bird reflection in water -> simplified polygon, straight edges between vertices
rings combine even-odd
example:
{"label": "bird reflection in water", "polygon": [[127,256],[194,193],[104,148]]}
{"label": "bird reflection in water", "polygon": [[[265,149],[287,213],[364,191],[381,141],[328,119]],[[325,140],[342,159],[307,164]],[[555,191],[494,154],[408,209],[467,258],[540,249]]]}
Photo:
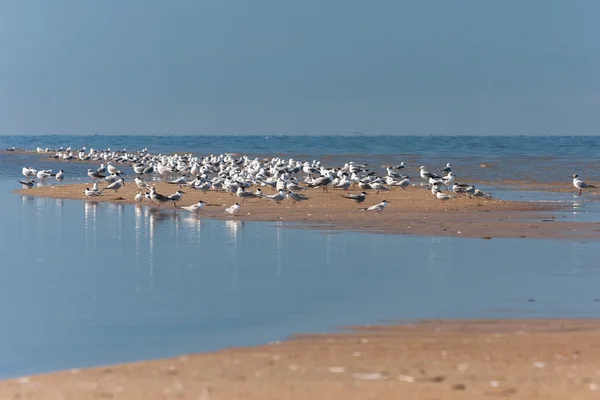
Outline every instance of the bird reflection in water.
{"label": "bird reflection in water", "polygon": [[23,195],[21,196],[22,200],[22,204],[25,206],[28,206],[33,204],[34,202],[34,197],[32,196],[27,195]]}
{"label": "bird reflection in water", "polygon": [[157,225],[165,221],[174,220],[178,221],[181,218],[179,214],[173,211],[156,209],[147,209],[148,221],[148,261],[149,286],[152,291],[154,284],[154,266],[153,262],[154,260],[155,230]]}
{"label": "bird reflection in water", "polygon": [[[84,236],[85,244],[84,261],[86,266],[90,255],[89,252],[91,251],[91,255],[95,257],[96,229],[96,220],[99,206],[99,202],[87,201],[84,204]],[[90,236],[93,242],[90,245]]]}
{"label": "bird reflection in water", "polygon": [[234,242],[241,231],[244,226],[244,221],[230,220],[226,220],[225,222],[225,226],[229,234],[230,237]]}

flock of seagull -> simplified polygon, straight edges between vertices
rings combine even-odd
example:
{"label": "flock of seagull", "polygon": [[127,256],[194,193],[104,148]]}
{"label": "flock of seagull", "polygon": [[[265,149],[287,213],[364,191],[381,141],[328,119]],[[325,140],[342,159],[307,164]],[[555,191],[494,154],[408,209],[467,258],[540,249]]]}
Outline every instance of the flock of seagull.
{"label": "flock of seagull", "polygon": [[[155,187],[147,183],[145,179],[155,177],[174,185],[191,190],[228,192],[235,195],[243,202],[249,198],[261,198],[280,203],[286,198],[295,203],[306,201],[309,197],[299,192],[311,188],[320,188],[327,192],[330,188],[343,190],[346,194],[340,195],[360,205],[367,199],[367,191],[384,192],[395,186],[405,190],[411,185],[411,177],[403,173],[407,165],[403,162],[394,166],[384,166],[386,173],[381,175],[368,169],[366,164],[359,165],[351,161],[339,167],[325,167],[317,159],[311,162],[275,157],[268,159],[251,158],[247,156],[236,157],[232,154],[226,154],[197,157],[190,154],[174,155],[152,154],[146,149],[135,152],[88,149],[84,148],[74,151],[70,148],[54,150],[37,148],[37,153],[49,153],[52,159],[66,161],[101,162],[99,169],[88,169],[87,174],[93,183],[93,187],[83,190],[87,197],[102,196],[105,191],[117,191],[126,184],[124,176],[134,175],[133,181],[142,192],[136,192],[135,201],[140,202],[146,199],[158,205],[171,202],[175,208],[185,192],[181,190],[169,195],[159,194]],[[419,170],[419,174],[434,196],[442,202],[460,195],[488,198],[492,196],[471,185],[457,182],[451,164],[447,163],[439,172],[430,172],[422,165]],[[36,178],[43,183],[52,178],[61,183],[65,177],[63,169],[54,174],[51,170],[36,170],[31,167],[22,167],[22,174],[26,179],[17,181],[25,188],[33,188]],[[384,200],[361,210],[381,213],[390,202]],[[573,175],[573,184],[581,196],[582,189],[596,188],[580,180],[577,175]],[[201,201],[193,205],[179,208],[195,213],[202,211],[206,204]],[[242,207],[239,202],[224,210],[227,214],[237,215]],[[271,195],[264,194],[261,187],[270,187],[277,191]],[[348,193],[349,188],[358,186],[362,191],[357,194]],[[98,182],[107,183],[101,190],[98,186]],[[259,186],[254,192],[247,190],[254,186]],[[131,172],[124,170],[131,167]]]}

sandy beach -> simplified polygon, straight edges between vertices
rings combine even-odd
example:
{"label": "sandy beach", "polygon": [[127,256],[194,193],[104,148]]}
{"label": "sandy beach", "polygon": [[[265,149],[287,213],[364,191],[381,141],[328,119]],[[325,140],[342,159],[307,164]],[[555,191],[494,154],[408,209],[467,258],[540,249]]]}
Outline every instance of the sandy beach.
{"label": "sandy beach", "polygon": [[[558,208],[555,204],[511,201],[460,196],[446,201],[437,200],[427,188],[411,187],[406,190],[395,188],[378,194],[370,190],[366,201],[359,205],[342,197],[343,191],[330,189],[328,193],[319,188],[302,191],[310,200],[294,204],[287,198],[280,204],[261,198],[249,199],[242,203],[240,198],[228,193],[211,191],[205,193],[191,189],[183,189],[186,193],[178,206],[190,205],[202,199],[208,205],[198,217],[219,219],[230,218],[251,221],[273,221],[300,222],[302,226],[323,229],[426,235],[490,238],[526,238],[595,239],[600,238],[600,224],[571,222],[564,219],[570,211]],[[87,199],[83,191],[92,184],[66,184],[18,190],[23,195],[105,202],[133,203],[136,192],[141,191],[133,182],[129,181],[116,193],[107,191],[101,196]],[[359,210],[384,200],[388,200],[390,204],[381,215]],[[158,192],[167,195],[181,189],[176,185],[160,182],[153,182]],[[239,201],[242,206],[240,213],[234,217],[224,214],[223,209]],[[159,209],[164,210],[174,209],[172,204],[164,204]],[[276,192],[271,188],[263,188],[265,195]],[[141,204],[156,208],[150,201],[144,200]],[[349,191],[356,194],[362,190],[358,189]]]}
{"label": "sandy beach", "polygon": [[0,399],[125,399],[132,400],[175,399],[205,400],[224,399],[326,399],[333,398],[356,399],[472,399],[495,398],[530,399],[597,399],[600,394],[600,349],[598,342],[600,323],[594,320],[480,320],[426,321],[397,325],[360,327],[349,333],[300,336],[287,341],[246,348],[232,348],[212,353],[188,355],[167,359],[54,373],[8,380],[0,382]]}

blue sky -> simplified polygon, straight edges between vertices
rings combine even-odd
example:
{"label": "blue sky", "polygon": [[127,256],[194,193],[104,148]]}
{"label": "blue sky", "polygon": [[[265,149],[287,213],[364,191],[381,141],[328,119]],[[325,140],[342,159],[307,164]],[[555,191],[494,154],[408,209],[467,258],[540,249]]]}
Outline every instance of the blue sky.
{"label": "blue sky", "polygon": [[0,134],[332,134],[366,131],[371,134],[595,134],[600,132],[600,25],[596,20],[600,12],[600,1],[549,0],[375,1],[197,0],[0,0]]}

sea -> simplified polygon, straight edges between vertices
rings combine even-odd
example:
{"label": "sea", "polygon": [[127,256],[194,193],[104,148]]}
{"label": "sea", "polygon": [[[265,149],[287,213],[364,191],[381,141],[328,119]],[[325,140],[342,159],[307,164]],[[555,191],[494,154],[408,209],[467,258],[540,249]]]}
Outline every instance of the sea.
{"label": "sea", "polygon": [[[0,378],[174,356],[278,341],[299,333],[336,332],[357,325],[444,318],[600,318],[600,268],[597,240],[483,239],[310,230],[279,222],[216,221],[167,210],[160,211],[144,206],[40,198],[12,193],[20,187],[21,167],[64,169],[69,183],[83,181],[89,164],[56,162],[41,154],[0,152],[0,316]],[[146,148],[153,153],[246,154],[252,157],[290,157],[333,165],[349,161],[368,164],[372,169],[405,161],[414,175],[421,164],[432,170],[451,162],[458,176],[482,180],[497,198],[563,202],[574,221],[600,222],[599,200],[596,195],[515,190],[502,182],[519,180],[550,184],[569,183],[574,172],[591,181],[599,182],[600,137],[386,136],[89,136],[0,136],[0,149],[14,147],[24,149],[71,147],[136,151]]]}

